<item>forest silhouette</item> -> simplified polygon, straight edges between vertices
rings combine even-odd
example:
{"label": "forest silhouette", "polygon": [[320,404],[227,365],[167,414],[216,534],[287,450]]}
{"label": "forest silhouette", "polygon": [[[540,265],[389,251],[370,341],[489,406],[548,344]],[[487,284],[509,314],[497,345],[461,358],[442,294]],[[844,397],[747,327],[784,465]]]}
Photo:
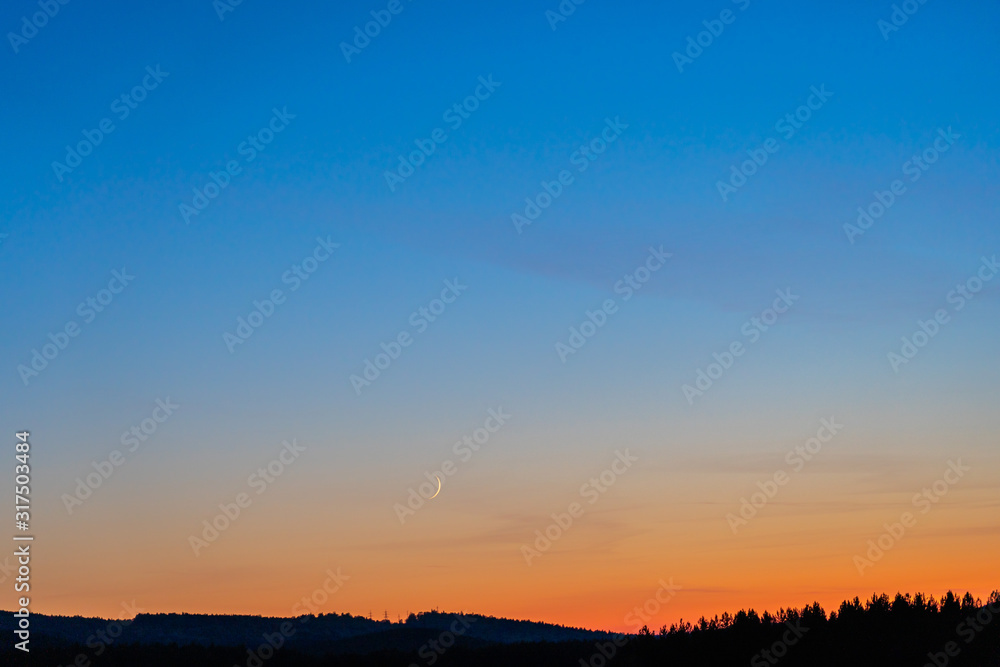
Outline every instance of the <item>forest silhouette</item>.
{"label": "forest silhouette", "polygon": [[[873,595],[866,602],[854,597],[828,613],[818,604],[760,613],[752,609],[654,627],[642,626],[636,633],[619,634],[470,614],[426,612],[395,622],[339,613],[284,619],[253,616],[141,614],[131,621],[38,616],[29,664],[7,646],[0,653],[0,664],[26,664],[52,666],[144,666],[349,667],[579,666],[698,665],[805,666],[850,665],[995,667],[1000,664],[1000,591],[994,591],[986,601],[949,592],[939,600],[922,594]],[[0,612],[0,628],[11,633],[15,620],[11,612]]]}

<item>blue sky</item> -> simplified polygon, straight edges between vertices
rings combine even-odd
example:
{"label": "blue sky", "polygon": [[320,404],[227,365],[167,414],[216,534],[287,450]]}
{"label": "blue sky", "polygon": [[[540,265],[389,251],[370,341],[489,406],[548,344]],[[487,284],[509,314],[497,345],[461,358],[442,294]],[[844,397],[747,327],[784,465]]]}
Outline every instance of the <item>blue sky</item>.
{"label": "blue sky", "polygon": [[[221,20],[209,0],[154,7],[125,2],[109,10],[71,1],[29,40],[2,56],[4,161],[0,165],[0,261],[4,275],[2,421],[46,438],[41,507],[63,514],[58,496],[163,396],[184,405],[120,485],[122,499],[177,488],[209,488],[244,456],[268,451],[293,433],[319,450],[312,471],[340,484],[366,486],[380,510],[390,506],[401,481],[440,461],[452,441],[500,404],[519,415],[489,488],[524,469],[560,476],[567,460],[602,461],[612,441],[632,441],[666,469],[698,452],[725,458],[798,437],[830,410],[854,417],[857,451],[936,456],[941,428],[986,457],[986,433],[995,432],[997,281],[987,286],[913,361],[894,374],[885,357],[946,303],[946,294],[1000,250],[997,216],[997,7],[986,2],[926,3],[886,40],[876,24],[893,12],[891,3],[698,2],[679,7],[641,1],[627,6],[588,0],[553,30],[545,15],[557,2],[437,3],[402,0],[402,11],[348,63],[339,46],[386,3],[242,3]],[[579,352],[562,363],[553,347],[614,292],[614,283],[643,263],[652,245],[674,256]],[[787,287],[802,298],[693,406],[681,390],[759,314]],[[348,381],[425,306],[456,278],[469,287],[360,397]],[[26,387],[17,370],[124,266],[136,279]],[[864,235],[849,242],[843,228],[948,127],[960,136]],[[443,113],[475,92],[482,76],[500,84],[394,192],[384,174],[446,122]],[[276,287],[288,298],[251,338],[230,354],[222,337]],[[716,184],[772,136],[781,147],[725,202]],[[565,169],[575,178],[532,225],[517,231],[510,219]],[[232,159],[243,169],[189,225],[178,211]],[[116,128],[60,182],[51,166],[106,117]],[[727,8],[735,18],[681,73],[672,57]],[[341,245],[294,293],[281,276],[313,252],[318,236]],[[583,172],[571,161],[574,151],[598,137],[608,118],[628,127]],[[126,118],[117,118],[111,102],[142,82],[149,66],[169,73]],[[814,86],[833,92],[792,137],[783,138],[774,123],[806,103]],[[252,162],[238,146],[269,123],[275,108],[295,117]],[[17,0],[0,14],[5,34],[39,7]],[[195,525],[204,500],[172,518]],[[325,503],[349,503],[346,491],[332,489]]]}

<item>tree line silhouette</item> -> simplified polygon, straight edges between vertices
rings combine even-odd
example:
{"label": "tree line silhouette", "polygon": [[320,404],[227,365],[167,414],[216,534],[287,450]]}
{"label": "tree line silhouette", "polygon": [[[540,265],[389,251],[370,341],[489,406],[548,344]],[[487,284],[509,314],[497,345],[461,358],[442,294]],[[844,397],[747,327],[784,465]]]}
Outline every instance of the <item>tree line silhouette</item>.
{"label": "tree line silhouette", "polygon": [[[1000,664],[1000,591],[993,592],[986,601],[949,592],[939,599],[921,594],[873,595],[863,602],[856,596],[828,614],[818,603],[758,614],[753,608],[691,622],[681,620],[654,630],[644,625],[636,634],[616,635],[530,623],[531,639],[525,641],[525,622],[484,616],[431,612],[411,616],[403,622],[371,621],[373,631],[336,641],[312,641],[298,645],[291,642],[261,658],[254,644],[231,646],[169,642],[141,643],[122,641],[106,647],[98,657],[81,641],[41,636],[34,637],[29,664],[50,667],[186,666],[307,667],[463,667],[467,666],[624,667],[652,665],[697,665],[701,667],[748,665],[752,667],[785,666],[994,667]],[[9,641],[0,650],[0,664],[28,664]],[[445,633],[462,618],[469,630],[444,641]],[[0,613],[0,624],[7,633],[9,612]],[[307,617],[320,625],[324,617]]]}

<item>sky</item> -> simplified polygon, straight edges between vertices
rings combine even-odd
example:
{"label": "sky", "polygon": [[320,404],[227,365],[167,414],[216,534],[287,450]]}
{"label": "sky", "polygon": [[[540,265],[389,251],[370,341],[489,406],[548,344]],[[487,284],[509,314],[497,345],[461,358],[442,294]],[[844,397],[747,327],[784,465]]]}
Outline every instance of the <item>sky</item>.
{"label": "sky", "polygon": [[[30,431],[35,612],[115,616],[126,601],[152,612],[293,614],[304,596],[316,611],[396,617],[434,608],[632,632],[642,608],[651,627],[744,608],[773,609],[885,592],[968,590],[983,597],[996,588],[1000,457],[996,450],[1000,254],[997,5],[985,2],[928,3],[834,2],[556,3],[302,2],[61,4],[47,17],[36,1],[16,0],[3,6],[0,252],[4,325],[0,331],[0,418],[8,441]],[[346,577],[336,595],[316,596],[330,572]],[[654,602],[664,583],[679,587],[668,603]]]}

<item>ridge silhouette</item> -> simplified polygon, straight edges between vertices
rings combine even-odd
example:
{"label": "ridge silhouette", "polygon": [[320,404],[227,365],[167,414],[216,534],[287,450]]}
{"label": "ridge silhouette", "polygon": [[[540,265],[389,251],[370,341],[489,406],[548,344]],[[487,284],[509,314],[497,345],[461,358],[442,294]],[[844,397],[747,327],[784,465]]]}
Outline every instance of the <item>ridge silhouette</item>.
{"label": "ridge silhouette", "polygon": [[[466,613],[422,612],[396,622],[336,613],[285,618],[239,615],[141,614],[129,620],[33,615],[35,632],[30,664],[51,666],[186,665],[244,665],[248,667],[295,665],[393,666],[588,665],[749,665],[756,667],[771,665],[851,665],[992,667],[1000,664],[1000,591],[994,591],[986,601],[948,591],[940,600],[921,594],[872,595],[865,603],[856,597],[828,613],[818,604],[760,613],[751,608],[688,622],[682,619],[654,630],[644,625],[635,633],[621,634]],[[12,612],[0,612],[0,629],[11,633],[16,621]],[[0,653],[1,664],[25,664],[6,646]]]}

